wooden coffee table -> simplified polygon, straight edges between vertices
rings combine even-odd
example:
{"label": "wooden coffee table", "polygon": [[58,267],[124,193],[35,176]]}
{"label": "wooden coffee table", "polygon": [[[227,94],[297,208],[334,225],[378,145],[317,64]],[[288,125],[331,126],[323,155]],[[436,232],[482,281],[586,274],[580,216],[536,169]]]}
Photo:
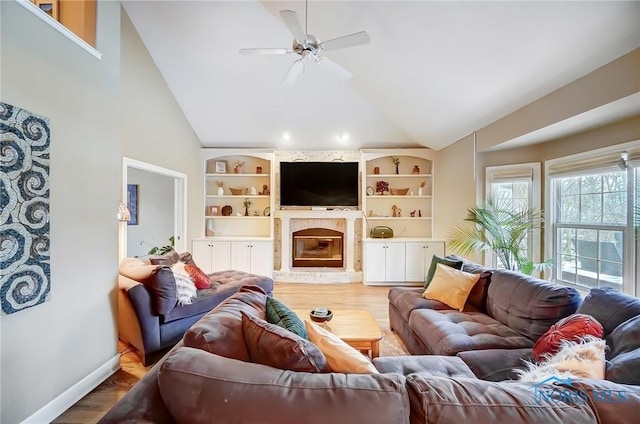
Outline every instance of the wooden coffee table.
{"label": "wooden coffee table", "polygon": [[[333,317],[330,322],[322,324],[323,327],[337,336],[355,349],[367,354],[371,353],[371,358],[379,357],[379,343],[383,335],[373,316],[367,310],[332,310]],[[295,313],[303,320],[311,320],[309,316],[309,311],[296,310]]]}

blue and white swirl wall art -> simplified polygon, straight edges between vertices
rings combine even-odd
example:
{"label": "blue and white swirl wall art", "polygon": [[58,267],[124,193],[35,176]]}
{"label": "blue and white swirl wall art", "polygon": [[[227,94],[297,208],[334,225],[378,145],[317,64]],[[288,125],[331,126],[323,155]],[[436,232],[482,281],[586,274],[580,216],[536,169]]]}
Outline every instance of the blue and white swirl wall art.
{"label": "blue and white swirl wall art", "polygon": [[49,169],[50,128],[48,119],[34,114],[21,108],[0,102],[0,300],[3,316],[46,302],[50,295],[50,217],[49,200],[50,196]]}

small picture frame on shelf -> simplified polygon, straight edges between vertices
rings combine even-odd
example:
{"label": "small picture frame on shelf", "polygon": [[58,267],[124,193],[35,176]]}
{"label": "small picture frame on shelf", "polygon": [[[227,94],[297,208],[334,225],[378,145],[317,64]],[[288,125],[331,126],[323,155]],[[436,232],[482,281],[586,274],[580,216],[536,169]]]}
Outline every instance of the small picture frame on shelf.
{"label": "small picture frame on shelf", "polygon": [[222,161],[216,161],[215,164],[215,172],[218,173],[226,173],[226,162]]}
{"label": "small picture frame on shelf", "polygon": [[217,216],[219,214],[219,210],[218,206],[210,206],[209,209],[209,215],[212,216]]}

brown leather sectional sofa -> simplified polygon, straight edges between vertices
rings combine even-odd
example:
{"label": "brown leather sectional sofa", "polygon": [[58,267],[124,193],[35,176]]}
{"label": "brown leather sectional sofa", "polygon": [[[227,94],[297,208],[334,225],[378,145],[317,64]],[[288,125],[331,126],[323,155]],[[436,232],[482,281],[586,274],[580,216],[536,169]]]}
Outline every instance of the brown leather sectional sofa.
{"label": "brown leather sectional sofa", "polygon": [[[564,385],[536,384],[514,381],[492,382],[477,378],[471,368],[458,356],[429,355],[377,358],[373,362],[381,374],[308,373],[288,371],[249,362],[241,331],[241,312],[265,319],[266,293],[258,287],[246,287],[227,299],[190,328],[183,339],[130,390],[101,420],[100,424],[123,423],[198,424],[202,423],[247,424],[360,423],[377,424],[492,422],[499,423],[631,423],[640,405],[640,387],[603,380],[577,380]],[[541,400],[537,393],[556,394]],[[610,393],[608,401],[603,400],[602,393]]]}

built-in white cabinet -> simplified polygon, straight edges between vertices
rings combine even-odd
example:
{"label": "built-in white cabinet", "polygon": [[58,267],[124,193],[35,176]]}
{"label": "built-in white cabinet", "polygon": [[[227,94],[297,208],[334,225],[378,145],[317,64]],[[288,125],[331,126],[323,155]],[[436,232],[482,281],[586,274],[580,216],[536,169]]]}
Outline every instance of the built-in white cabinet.
{"label": "built-in white cabinet", "polygon": [[243,271],[255,274],[267,276],[272,276],[273,272],[273,243],[269,241],[248,241],[235,241],[231,242],[231,268],[235,270]]}
{"label": "built-in white cabinet", "polygon": [[405,256],[406,260],[405,267],[405,281],[410,282],[420,282],[424,280],[434,254],[440,256],[444,256],[444,242],[405,242]]}
{"label": "built-in white cabinet", "polygon": [[206,273],[212,273],[218,271],[231,269],[231,243],[228,241],[202,240],[194,240],[192,244],[192,256],[195,263]]}
{"label": "built-in white cabinet", "polygon": [[376,282],[380,283],[387,282],[403,282],[405,278],[405,271],[404,267],[405,261],[405,244],[394,242],[373,242],[365,244],[364,273],[365,282]]}
{"label": "built-in white cabinet", "polygon": [[367,239],[364,244],[364,284],[394,284],[419,283],[423,281],[430,265],[433,254],[444,256],[444,242],[440,241],[418,242],[418,241],[375,239]]}

